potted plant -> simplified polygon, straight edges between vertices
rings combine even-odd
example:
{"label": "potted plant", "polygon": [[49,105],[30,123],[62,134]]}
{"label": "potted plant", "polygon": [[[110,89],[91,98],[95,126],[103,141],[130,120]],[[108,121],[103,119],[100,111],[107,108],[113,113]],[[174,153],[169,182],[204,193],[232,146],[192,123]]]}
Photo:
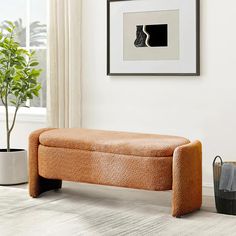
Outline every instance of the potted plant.
{"label": "potted plant", "polygon": [[[17,113],[21,107],[26,107],[26,102],[34,97],[39,95],[39,91],[41,86],[38,80],[41,70],[34,68],[39,64],[35,57],[35,52],[30,52],[20,47],[19,43],[17,42],[15,33],[16,27],[12,22],[6,21],[1,29],[0,36],[0,99],[2,104],[5,108],[6,136],[7,145],[5,149],[0,149],[0,185],[4,185],[17,184],[27,182],[27,151],[22,149],[13,149],[10,142],[13,129],[16,121]],[[9,114],[9,106],[14,106],[14,114]]]}

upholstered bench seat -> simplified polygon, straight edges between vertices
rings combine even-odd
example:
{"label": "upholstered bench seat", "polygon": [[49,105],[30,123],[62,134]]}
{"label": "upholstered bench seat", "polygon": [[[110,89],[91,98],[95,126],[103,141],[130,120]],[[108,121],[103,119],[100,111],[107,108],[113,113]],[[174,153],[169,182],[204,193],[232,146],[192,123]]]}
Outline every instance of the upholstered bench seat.
{"label": "upholstered bench seat", "polygon": [[54,147],[74,149],[82,150],[87,151],[93,151],[126,155],[132,155],[146,157],[157,157],[172,156],[174,151],[177,147],[191,142],[189,140],[181,137],[162,135],[150,134],[130,133],[126,132],[104,131],[100,130],[82,129],[74,128],[72,129],[56,129],[45,132],[42,133],[39,138],[40,144],[50,147]]}
{"label": "upholstered bench seat", "polygon": [[[61,180],[125,187],[149,190],[170,190],[176,188],[173,198],[180,194],[188,194],[194,192],[193,199],[189,199],[190,203],[186,208],[183,202],[177,198],[174,203],[172,215],[177,216],[188,213],[201,207],[201,144],[198,142],[192,143],[187,139],[181,137],[151,134],[144,134],[123,132],[105,131],[73,128],[75,129],[45,129],[36,131],[31,134],[29,142],[30,166],[30,195],[36,197],[41,193],[45,191],[61,187]],[[178,191],[185,191],[186,186],[180,186],[184,183],[189,189],[189,193],[183,193]],[[173,182],[177,179],[177,185]],[[176,172],[174,168],[176,164]]]}

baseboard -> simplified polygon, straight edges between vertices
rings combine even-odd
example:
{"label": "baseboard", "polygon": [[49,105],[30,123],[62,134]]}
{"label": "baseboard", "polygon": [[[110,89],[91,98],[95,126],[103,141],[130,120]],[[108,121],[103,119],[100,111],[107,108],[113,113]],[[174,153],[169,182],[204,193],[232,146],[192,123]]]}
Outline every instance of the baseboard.
{"label": "baseboard", "polygon": [[214,187],[212,183],[203,183],[203,195],[206,196],[214,196]]}

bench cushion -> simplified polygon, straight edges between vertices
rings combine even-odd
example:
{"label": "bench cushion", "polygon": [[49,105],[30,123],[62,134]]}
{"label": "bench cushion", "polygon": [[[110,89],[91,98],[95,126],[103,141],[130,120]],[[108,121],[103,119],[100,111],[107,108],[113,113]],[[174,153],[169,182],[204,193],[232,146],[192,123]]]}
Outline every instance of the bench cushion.
{"label": "bench cushion", "polygon": [[106,131],[85,129],[73,128],[74,129],[55,129],[48,131],[42,133],[39,138],[39,142],[43,145],[48,147],[52,147],[74,149],[82,150],[87,151],[93,151],[107,153],[111,153],[125,155],[129,155],[147,157],[161,157],[172,156],[174,151],[177,147],[191,142],[189,140],[182,137],[162,135],[152,134],[145,134],[125,132]]}

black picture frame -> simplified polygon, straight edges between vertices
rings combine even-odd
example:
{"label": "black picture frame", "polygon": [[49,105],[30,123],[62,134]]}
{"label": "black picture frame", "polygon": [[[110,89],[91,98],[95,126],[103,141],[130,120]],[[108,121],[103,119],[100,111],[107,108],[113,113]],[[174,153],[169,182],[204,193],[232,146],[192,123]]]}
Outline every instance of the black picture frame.
{"label": "black picture frame", "polygon": [[110,76],[200,76],[200,0],[195,0],[196,4],[196,72],[192,73],[121,73],[117,73],[111,72],[110,65],[110,48],[111,44],[110,39],[110,16],[111,18],[110,12],[111,4],[115,2],[119,2],[138,1],[136,0],[107,0],[107,75]]}

